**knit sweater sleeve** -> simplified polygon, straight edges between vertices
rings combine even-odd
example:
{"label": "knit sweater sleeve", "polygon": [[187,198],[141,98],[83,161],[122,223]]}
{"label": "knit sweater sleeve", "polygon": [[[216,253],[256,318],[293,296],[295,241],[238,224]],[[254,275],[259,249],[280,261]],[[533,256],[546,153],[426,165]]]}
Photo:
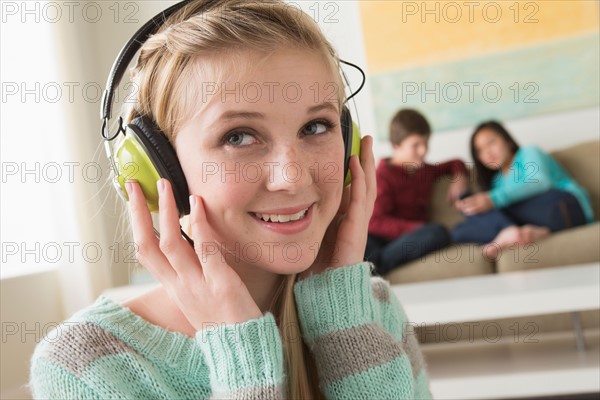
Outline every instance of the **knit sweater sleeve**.
{"label": "knit sweater sleeve", "polygon": [[[283,355],[280,335],[273,315],[268,313],[259,318],[236,324],[208,324],[190,340],[190,347],[182,346],[183,339],[169,342],[152,340],[164,335],[165,331],[136,329],[140,326],[128,319],[118,326],[117,333],[109,332],[94,322],[82,321],[64,323],[60,325],[58,334],[52,335],[56,339],[45,339],[37,345],[31,361],[29,387],[35,399],[96,399],[119,398],[268,399],[280,399],[285,397],[284,388]],[[190,351],[197,352],[198,357],[188,358]],[[130,340],[126,343],[121,336],[127,336]],[[137,346],[142,346],[146,350],[142,351]],[[130,343],[138,343],[134,348]]]}
{"label": "knit sweater sleeve", "polygon": [[45,358],[34,357],[30,372],[30,379],[28,386],[34,399],[103,399],[105,397],[92,388],[81,378],[62,367],[57,363]]}
{"label": "knit sweater sleeve", "polygon": [[321,390],[328,399],[364,398],[391,399],[430,399],[429,382],[423,357],[416,339],[410,332],[404,311],[385,280],[370,275],[371,263],[364,263],[330,269],[296,283],[294,288],[303,338],[313,353],[317,366]]}
{"label": "knit sweater sleeve", "polygon": [[221,325],[213,324],[198,332],[195,337],[201,347],[209,366],[210,374],[210,383],[212,390],[212,398],[219,399],[280,399],[285,397],[283,363],[283,352],[281,338],[274,317],[270,312],[259,318],[236,324]]}
{"label": "knit sweater sleeve", "polygon": [[97,399],[126,397],[136,394],[136,385],[131,385],[126,389],[126,385],[121,383],[131,374],[119,374],[118,371],[127,371],[126,357],[134,356],[135,352],[132,348],[111,334],[103,330],[96,325],[80,321],[65,321],[59,325],[41,341],[37,345],[31,358],[30,371],[28,386],[34,399]]}

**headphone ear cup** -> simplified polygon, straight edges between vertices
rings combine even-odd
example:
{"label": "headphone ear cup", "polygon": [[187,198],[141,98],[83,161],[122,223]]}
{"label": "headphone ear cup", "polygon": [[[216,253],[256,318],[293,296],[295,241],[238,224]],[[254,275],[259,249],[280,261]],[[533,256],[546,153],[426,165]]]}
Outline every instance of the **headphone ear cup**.
{"label": "headphone ear cup", "polygon": [[129,200],[125,186],[125,182],[129,180],[134,180],[138,182],[145,196],[149,210],[152,212],[158,211],[158,192],[156,186],[156,182],[160,179],[160,175],[148,155],[145,148],[142,146],[138,137],[128,126],[125,130],[125,138],[119,141],[112,158],[113,169],[116,175],[113,183],[118,193],[125,201]]}
{"label": "headphone ear cup", "polygon": [[345,150],[344,165],[344,176],[346,176],[348,172],[349,168],[349,161],[351,153],[352,141],[352,123],[351,116],[349,110],[346,106],[343,106],[342,111],[340,117],[341,123],[341,127]]}
{"label": "headphone ear cup", "polygon": [[344,183],[345,187],[351,183],[351,175],[349,169],[349,160],[352,155],[360,155],[360,145],[361,137],[359,128],[352,120],[350,112],[348,108],[344,106],[340,117],[341,119],[341,126],[345,149],[344,170],[344,175],[345,179]]}
{"label": "headphone ear cup", "polygon": [[173,189],[174,196],[180,217],[189,214],[189,191],[186,179],[174,149],[164,133],[160,131],[154,122],[145,116],[133,119],[126,129],[126,137],[115,153],[115,161],[119,171],[118,182],[122,189],[127,179],[134,179],[138,181],[145,195],[150,211],[158,211],[158,192],[156,186],[157,181],[161,178],[169,180]]}

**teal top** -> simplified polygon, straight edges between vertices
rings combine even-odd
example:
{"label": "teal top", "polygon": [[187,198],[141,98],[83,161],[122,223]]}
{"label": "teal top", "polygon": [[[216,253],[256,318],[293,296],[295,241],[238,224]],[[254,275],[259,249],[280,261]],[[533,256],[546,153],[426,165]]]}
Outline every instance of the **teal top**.
{"label": "teal top", "polygon": [[502,208],[551,189],[563,190],[570,193],[577,199],[588,222],[594,221],[594,215],[589,196],[586,190],[574,181],[570,176],[558,163],[555,159],[537,147],[533,146],[526,146],[519,149],[513,158],[511,167],[507,175],[500,172],[494,175],[489,195],[496,208]]}
{"label": "teal top", "polygon": [[[286,377],[281,335],[286,333],[285,328],[277,327],[273,314],[267,312],[262,317],[237,324],[213,324],[197,332],[194,338],[151,324],[127,308],[101,295],[91,306],[76,313],[38,343],[31,361],[30,388],[35,398],[85,399],[206,399],[210,398],[271,399],[286,397]],[[403,309],[386,281],[378,277],[371,277],[372,263],[362,263],[327,270],[296,283],[294,289],[302,335],[316,362],[321,391],[329,399],[367,398],[372,399],[431,399],[428,377],[420,348]]]}

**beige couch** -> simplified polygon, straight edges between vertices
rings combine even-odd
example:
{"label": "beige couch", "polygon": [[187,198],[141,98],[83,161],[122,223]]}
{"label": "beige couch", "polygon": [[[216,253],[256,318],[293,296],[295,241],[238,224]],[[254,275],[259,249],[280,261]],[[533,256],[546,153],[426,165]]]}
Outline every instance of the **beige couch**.
{"label": "beige couch", "polygon": [[[464,244],[460,245],[453,245],[393,270],[384,278],[395,284],[453,278],[467,276],[498,273],[520,270],[572,265],[600,261],[600,223],[597,218],[600,214],[600,141],[593,141],[579,144],[551,153],[555,158],[571,175],[579,183],[587,190],[591,198],[596,220],[593,223],[559,232],[535,244],[505,249],[497,261],[493,263],[483,255],[480,246]],[[451,180],[443,178],[436,181],[431,208],[431,220],[442,224],[450,228],[464,218],[445,201],[445,195]]]}

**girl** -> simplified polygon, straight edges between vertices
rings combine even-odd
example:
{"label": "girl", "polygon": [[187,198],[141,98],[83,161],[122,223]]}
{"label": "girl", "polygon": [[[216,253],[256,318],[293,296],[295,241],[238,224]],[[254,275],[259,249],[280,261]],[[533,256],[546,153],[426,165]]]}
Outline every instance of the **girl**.
{"label": "girl", "polygon": [[407,317],[388,285],[379,278],[370,278],[371,264],[361,262],[366,242],[368,224],[375,198],[375,172],[371,137],[361,139],[361,158],[350,158],[351,187],[343,187],[344,149],[339,116],[345,99],[337,56],[314,22],[306,15],[282,2],[229,1],[194,1],[167,20],[162,29],[143,44],[134,73],[139,92],[127,120],[142,116],[150,117],[172,142],[190,190],[189,232],[195,243],[194,249],[179,235],[179,215],[170,181],[158,180],[160,240],[154,235],[151,215],[140,187],[134,182],[127,183],[133,233],[140,261],[162,285],[120,305],[103,296],[60,326],[58,340],[40,342],[31,361],[31,386],[34,396],[48,398],[324,398],[431,398],[423,358],[415,338],[407,328]]}
{"label": "girl", "polygon": [[455,203],[456,207],[466,216],[466,220],[453,229],[452,234],[454,242],[489,243],[494,245],[484,247],[485,254],[492,259],[496,258],[502,248],[516,244],[526,244],[540,239],[554,232],[584,224],[594,220],[593,213],[588,195],[551,156],[534,146],[520,147],[501,124],[493,120],[479,125],[471,137],[471,152],[479,185],[485,192],[469,196]]}

